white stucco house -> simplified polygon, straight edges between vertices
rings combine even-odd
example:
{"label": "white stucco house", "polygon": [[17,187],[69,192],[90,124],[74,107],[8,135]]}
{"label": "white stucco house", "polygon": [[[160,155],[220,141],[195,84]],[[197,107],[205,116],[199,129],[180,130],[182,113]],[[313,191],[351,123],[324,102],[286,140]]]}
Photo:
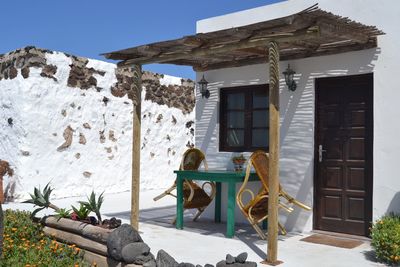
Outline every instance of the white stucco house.
{"label": "white stucco house", "polygon": [[[295,231],[319,230],[367,236],[370,222],[389,212],[400,212],[400,180],[397,176],[398,171],[400,144],[398,137],[400,131],[397,82],[396,78],[400,76],[399,63],[400,34],[397,28],[400,11],[400,3],[395,0],[379,1],[367,0],[345,1],[320,0],[318,5],[320,9],[365,25],[374,26],[382,32],[374,36],[376,43],[369,45],[362,35],[372,28],[352,28],[344,30],[347,26],[346,19],[323,26],[324,20],[313,16],[318,23],[320,34],[324,35],[324,27],[329,30],[332,44],[345,46],[348,41],[353,43],[350,49],[337,48],[333,53],[318,52],[322,45],[298,40],[292,43],[291,51],[305,49],[308,53],[284,54],[286,42],[280,42],[282,55],[279,67],[281,75],[279,84],[280,106],[280,180],[283,187],[299,200],[313,207],[311,212],[298,210],[288,214],[280,214],[279,220],[288,230]],[[291,0],[198,21],[195,35],[167,42],[162,42],[110,53],[106,57],[124,60],[126,64],[168,63],[193,66],[197,74],[197,82],[203,77],[208,81],[209,98],[203,98],[199,90],[197,91],[195,145],[205,152],[210,169],[232,169],[231,156],[239,151],[248,156],[257,149],[268,150],[268,106],[256,104],[268,98],[266,89],[269,82],[269,64],[254,60],[256,56],[246,58],[246,64],[242,64],[233,52],[231,62],[221,62],[217,52],[212,59],[205,56],[212,51],[225,52],[234,46],[240,50],[256,54],[261,52],[238,46],[258,34],[257,30],[249,34],[249,29],[258,23],[269,22],[271,38],[281,29],[277,25],[278,18],[287,18],[289,27],[296,27],[296,20],[289,16],[314,5],[315,1],[303,0]],[[289,65],[297,73],[293,76],[298,88],[294,91],[288,90],[282,73]],[[214,35],[223,30],[230,42],[212,45]],[[246,221],[238,210],[235,215],[236,221]],[[205,211],[205,216],[213,217],[212,205]],[[222,212],[227,209],[223,197]],[[240,35],[245,38],[233,40]],[[326,48],[331,44],[322,44]],[[221,190],[226,194],[226,187]],[[260,41],[252,38],[252,42]]]}
{"label": "white stucco house", "polygon": [[[354,233],[361,230],[351,229],[353,225],[352,221],[364,217],[374,220],[391,211],[400,212],[400,181],[396,175],[399,162],[398,152],[400,148],[398,137],[400,130],[400,111],[397,107],[397,91],[392,78],[400,76],[399,62],[400,56],[397,49],[400,44],[400,35],[397,27],[400,5],[398,1],[328,1],[319,1],[319,7],[335,14],[347,17],[367,25],[375,25],[387,34],[378,37],[378,47],[367,50],[295,60],[281,61],[280,69],[285,70],[288,64],[295,70],[296,92],[289,91],[282,76],[280,90],[281,122],[281,135],[280,174],[282,186],[299,199],[314,207],[313,212],[299,211],[281,218],[287,228],[296,231],[324,230]],[[211,168],[229,168],[232,152],[224,151],[221,130],[221,97],[231,89],[249,88],[258,84],[267,84],[269,78],[266,64],[248,66],[199,72],[197,76],[198,80],[204,75],[209,84],[210,99],[199,98],[196,107],[196,146],[205,151]],[[281,17],[303,10],[314,3],[314,1],[286,1],[279,3],[198,21],[197,33],[210,32],[250,24]],[[328,130],[317,127],[321,120],[332,120],[332,128]],[[334,218],[337,223],[323,222],[324,216]],[[318,157],[320,144],[324,150],[322,163]],[[334,166],[324,159],[342,161]],[[352,98],[362,100],[358,104],[351,102]],[[364,133],[357,133],[359,127],[365,127]],[[352,120],[350,127],[344,125]],[[364,158],[363,164],[357,161]],[[237,211],[238,221],[241,214]],[[239,99],[246,93],[240,93]],[[347,225],[342,224],[347,220]]]}

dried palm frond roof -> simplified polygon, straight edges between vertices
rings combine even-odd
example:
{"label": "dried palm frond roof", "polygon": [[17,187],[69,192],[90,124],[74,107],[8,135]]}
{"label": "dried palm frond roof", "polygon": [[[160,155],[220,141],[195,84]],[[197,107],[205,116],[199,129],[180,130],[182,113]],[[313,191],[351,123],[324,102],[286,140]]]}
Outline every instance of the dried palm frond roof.
{"label": "dried palm frond roof", "polygon": [[368,26],[320,9],[317,4],[293,15],[239,27],[187,36],[177,39],[143,45],[103,54],[108,59],[122,60],[118,65],[123,66],[134,64],[162,63],[191,66],[197,71],[264,63],[268,61],[268,42],[275,41],[279,43],[281,60],[296,59],[347,52],[377,47],[377,36],[385,33],[373,26]]}

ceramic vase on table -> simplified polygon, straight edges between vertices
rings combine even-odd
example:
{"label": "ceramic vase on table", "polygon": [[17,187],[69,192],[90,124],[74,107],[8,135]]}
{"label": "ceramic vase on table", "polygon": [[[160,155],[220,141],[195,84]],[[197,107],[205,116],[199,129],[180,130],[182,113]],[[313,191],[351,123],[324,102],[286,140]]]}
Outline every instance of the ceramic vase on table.
{"label": "ceramic vase on table", "polygon": [[243,168],[245,161],[233,161],[234,166],[234,170],[237,172],[242,172],[244,168]]}

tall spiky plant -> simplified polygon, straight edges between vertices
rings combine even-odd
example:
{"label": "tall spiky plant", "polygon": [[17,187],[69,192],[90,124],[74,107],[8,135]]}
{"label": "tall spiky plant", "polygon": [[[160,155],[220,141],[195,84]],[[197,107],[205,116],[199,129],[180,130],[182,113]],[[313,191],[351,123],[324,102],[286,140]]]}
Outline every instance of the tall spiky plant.
{"label": "tall spiky plant", "polygon": [[34,187],[34,194],[30,194],[31,197],[32,198],[22,203],[30,203],[35,205],[33,206],[37,206],[40,208],[37,208],[32,212],[31,217],[33,217],[40,211],[46,208],[51,208],[56,211],[59,211],[59,208],[55,205],[50,202],[50,196],[52,192],[54,189],[50,187],[49,183],[44,187],[43,192],[39,190],[41,189],[39,188]]}
{"label": "tall spiky plant", "polygon": [[96,201],[96,195],[93,190],[90,196],[91,197],[87,197],[87,201],[79,201],[80,205],[81,204],[89,210],[95,213],[100,225],[102,224],[102,219],[100,211],[101,206],[104,200],[103,193],[104,195],[104,192],[100,194]]}

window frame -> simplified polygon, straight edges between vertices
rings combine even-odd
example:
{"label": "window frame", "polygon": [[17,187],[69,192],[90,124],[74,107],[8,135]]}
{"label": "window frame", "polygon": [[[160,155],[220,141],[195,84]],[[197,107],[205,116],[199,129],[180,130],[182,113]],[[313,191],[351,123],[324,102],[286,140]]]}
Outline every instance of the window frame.
{"label": "window frame", "polygon": [[[262,150],[269,151],[269,144],[265,147],[259,147],[252,146],[252,132],[253,128],[266,128],[264,127],[253,127],[253,110],[266,110],[263,108],[254,108],[252,98],[253,92],[258,91],[266,91],[268,97],[269,99],[269,84],[262,84],[258,85],[253,85],[233,87],[228,87],[220,88],[220,92],[219,123],[219,152],[252,152],[260,149]],[[244,145],[239,147],[235,147],[227,145],[227,133],[228,129],[227,125],[228,115],[228,110],[227,101],[228,95],[232,94],[234,93],[244,93],[245,98],[244,107]],[[269,105],[267,105],[266,111],[269,112]],[[269,124],[266,131],[269,132]]]}

